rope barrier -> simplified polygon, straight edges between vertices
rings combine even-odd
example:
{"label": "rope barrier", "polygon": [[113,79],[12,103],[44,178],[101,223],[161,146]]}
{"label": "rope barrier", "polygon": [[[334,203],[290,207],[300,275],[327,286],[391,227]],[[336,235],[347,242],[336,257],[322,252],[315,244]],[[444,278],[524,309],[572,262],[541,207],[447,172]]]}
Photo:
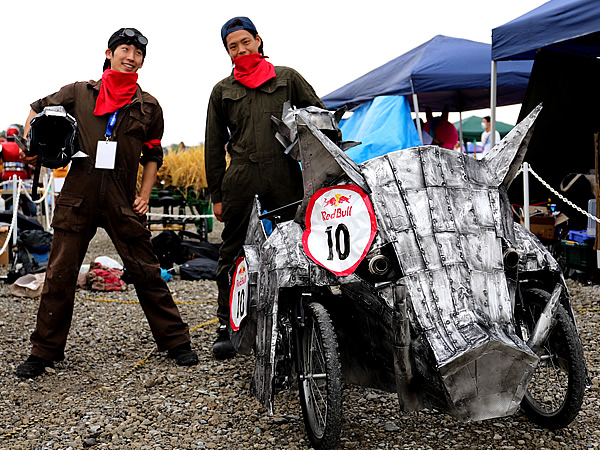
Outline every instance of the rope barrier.
{"label": "rope barrier", "polygon": [[150,212],[146,214],[147,216],[156,217],[168,218],[187,219],[187,218],[192,219],[212,218],[216,218],[213,214],[195,215],[177,215],[171,214],[151,213]]}
{"label": "rope barrier", "polygon": [[192,332],[203,327],[216,323],[219,321],[217,318],[215,318],[189,329],[189,332]]}
{"label": "rope barrier", "polygon": [[[128,304],[138,304],[140,300],[123,300],[100,298],[100,299],[92,297],[85,297],[81,296],[77,299],[93,301],[100,303],[105,303]],[[180,305],[206,304],[212,303],[216,303],[218,300],[194,301],[190,301],[184,302],[174,299],[174,303]]]}
{"label": "rope barrier", "polygon": [[11,223],[4,243],[0,250],[0,254],[3,254],[7,249],[11,241],[11,237],[14,231],[15,226],[17,222],[17,218],[18,208],[14,205],[18,205],[21,190],[22,186],[22,180],[17,180],[18,186],[16,197],[13,202],[13,211]]}
{"label": "rope barrier", "polygon": [[39,204],[43,202],[48,196],[48,195],[52,190],[54,176],[52,172],[48,181],[48,184],[42,196],[42,197],[37,200],[34,201],[27,190],[23,188],[23,191],[26,197],[31,201],[36,204]]}
{"label": "rope barrier", "polygon": [[534,171],[530,166],[528,170],[531,174],[547,188],[551,192],[558,197],[564,202],[570,206],[590,219],[594,220],[595,222],[600,223],[600,218],[597,217],[589,213],[576,205],[561,194],[553,188]]}

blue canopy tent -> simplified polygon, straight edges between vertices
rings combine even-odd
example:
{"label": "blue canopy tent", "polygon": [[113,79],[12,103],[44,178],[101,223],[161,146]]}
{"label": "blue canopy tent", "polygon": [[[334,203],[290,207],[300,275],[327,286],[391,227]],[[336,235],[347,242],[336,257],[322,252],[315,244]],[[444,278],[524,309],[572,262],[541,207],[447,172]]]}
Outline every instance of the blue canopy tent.
{"label": "blue canopy tent", "polygon": [[503,25],[492,30],[492,59],[496,61],[505,60],[533,60],[538,49],[542,48],[588,56],[600,56],[600,2],[593,0],[552,0],[529,12]]}
{"label": "blue canopy tent", "polygon": [[492,89],[491,107],[492,111],[492,141],[494,138],[496,105],[500,106],[500,84],[498,80],[500,72],[498,61],[533,60],[538,50],[542,48],[559,52],[595,57],[600,56],[600,2],[593,0],[552,0],[525,14],[503,25],[492,30],[492,77],[491,81]]}
{"label": "blue canopy tent", "polygon": [[[427,42],[379,67],[322,98],[327,108],[331,109],[347,106],[351,109],[382,96],[391,97],[385,102],[388,107],[393,95],[398,103],[404,102],[417,113],[428,106],[433,111],[441,111],[446,105],[450,111],[459,112],[489,107],[490,97],[490,44],[438,35]],[[532,65],[530,61],[500,63],[498,79],[498,105],[506,105],[520,103],[525,91]],[[363,141],[366,137],[354,136],[354,139]],[[419,136],[421,132],[419,122],[417,122]],[[399,104],[398,109],[404,108]],[[410,110],[408,116],[410,121]]]}
{"label": "blue canopy tent", "polygon": [[[492,30],[492,88],[494,84],[495,66],[507,60],[535,59],[530,79],[519,117],[519,121],[539,103],[543,103],[544,109],[538,118],[528,149],[526,160],[552,186],[557,187],[573,173],[587,173],[595,166],[597,148],[594,143],[594,134],[600,131],[600,88],[597,83],[600,76],[600,17],[600,2],[595,0],[553,0],[503,25]],[[564,194],[579,206],[585,209],[589,199],[595,197],[591,188],[583,182],[578,189],[571,188]],[[537,183],[529,187],[532,200],[546,200],[549,192]],[[584,216],[577,215],[569,220],[570,226],[584,228],[587,224]],[[511,188],[510,197],[516,202],[522,194],[523,203],[528,203],[527,195]],[[495,122],[494,93],[492,89],[492,126]],[[567,206],[557,201],[559,208]]]}
{"label": "blue canopy tent", "polygon": [[400,149],[413,147],[422,144],[411,118],[410,106],[404,96],[379,96],[356,108],[351,117],[341,121],[340,128],[345,140],[362,142],[361,144],[347,150],[346,154],[357,163]]}

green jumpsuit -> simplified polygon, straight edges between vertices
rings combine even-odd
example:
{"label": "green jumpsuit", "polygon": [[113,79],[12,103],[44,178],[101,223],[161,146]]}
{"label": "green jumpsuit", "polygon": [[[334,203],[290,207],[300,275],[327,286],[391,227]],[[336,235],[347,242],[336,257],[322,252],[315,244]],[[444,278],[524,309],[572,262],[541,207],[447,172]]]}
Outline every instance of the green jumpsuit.
{"label": "green jumpsuit", "polygon": [[[229,323],[229,299],[230,291],[229,272],[244,243],[254,196],[258,195],[264,209],[271,210],[303,198],[303,190],[301,170],[298,163],[285,155],[283,147],[276,139],[270,116],[281,118],[285,101],[289,101],[291,105],[298,108],[312,106],[325,107],[310,85],[299,73],[289,67],[275,66],[276,77],[253,89],[244,86],[231,75],[215,85],[211,94],[208,108],[205,143],[205,165],[209,190],[213,204],[222,202],[224,227],[217,276],[219,292],[217,316],[221,324]],[[231,158],[229,167],[226,167],[226,148]],[[291,211],[289,219],[293,217],[295,211]]]}

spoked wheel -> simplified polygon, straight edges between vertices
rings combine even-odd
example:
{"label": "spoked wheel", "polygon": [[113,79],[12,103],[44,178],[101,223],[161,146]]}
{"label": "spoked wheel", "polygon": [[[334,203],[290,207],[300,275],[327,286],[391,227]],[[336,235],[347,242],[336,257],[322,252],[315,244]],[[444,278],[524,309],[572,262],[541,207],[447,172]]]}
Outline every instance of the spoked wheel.
{"label": "spoked wheel", "polygon": [[[559,306],[556,316],[556,323],[549,336],[543,346],[538,365],[533,375],[521,404],[522,409],[532,421],[546,428],[555,429],[565,427],[572,422],[580,410],[584,395],[586,379],[586,370],[582,346],[573,321],[563,306]],[[532,288],[523,290],[525,310],[522,317],[517,317],[517,331],[524,341],[528,340],[541,313],[550,297],[549,293],[540,289]]]}
{"label": "spoked wheel", "polygon": [[304,421],[310,441],[316,449],[323,449],[334,448],[338,443],[341,429],[342,407],[342,382],[341,367],[336,335],[329,315],[325,308],[319,303],[310,303],[305,306],[305,327],[299,330],[298,369],[299,391]]}

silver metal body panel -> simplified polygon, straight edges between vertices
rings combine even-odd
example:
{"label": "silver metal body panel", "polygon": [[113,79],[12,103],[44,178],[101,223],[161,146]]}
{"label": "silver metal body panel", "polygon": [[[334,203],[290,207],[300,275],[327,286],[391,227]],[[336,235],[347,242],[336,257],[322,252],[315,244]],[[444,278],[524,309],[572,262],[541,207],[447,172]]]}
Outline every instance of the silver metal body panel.
{"label": "silver metal body panel", "polygon": [[[518,408],[538,358],[515,333],[513,308],[517,281],[507,278],[503,260],[503,249],[513,247],[521,253],[518,271],[560,271],[556,262],[531,234],[514,223],[506,200],[506,190],[515,176],[525,154],[533,123],[540,110],[539,106],[482,160],[433,146],[423,146],[394,152],[356,165],[310,120],[313,113],[319,122],[324,122],[323,112],[308,110],[287,111],[283,121],[289,125],[293,116],[292,138],[298,140],[298,159],[302,162],[305,190],[304,200],[294,222],[279,223],[267,239],[258,218],[258,209],[249,229],[246,248],[253,246],[250,269],[257,272],[256,301],[257,314],[256,365],[253,380],[253,393],[271,412],[273,405],[273,377],[276,370],[277,321],[279,298],[289,288],[339,287],[350,309],[369,311],[387,332],[381,346],[386,349],[401,408],[408,412],[431,404],[463,420],[479,420],[513,414]],[[322,186],[349,183],[359,185],[369,196],[377,217],[377,233],[370,252],[391,246],[401,272],[396,280],[385,283],[369,283],[356,274],[340,278],[311,261],[302,248],[304,216],[309,199]],[[357,331],[367,343],[373,339],[366,326]]]}

